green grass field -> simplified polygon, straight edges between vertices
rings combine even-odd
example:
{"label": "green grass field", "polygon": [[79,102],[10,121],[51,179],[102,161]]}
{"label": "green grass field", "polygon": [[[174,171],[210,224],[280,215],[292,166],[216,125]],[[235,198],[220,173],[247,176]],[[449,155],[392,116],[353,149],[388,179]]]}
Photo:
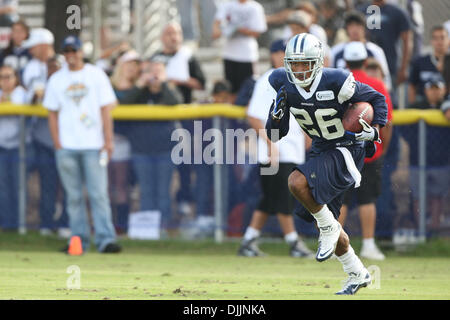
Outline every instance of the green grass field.
{"label": "green grass field", "polygon": [[[12,234],[0,234],[0,299],[165,299],[206,300],[210,299],[231,300],[284,300],[331,299],[450,299],[450,240],[440,240],[422,245],[412,251],[402,254],[387,250],[387,260],[382,262],[363,261],[366,266],[375,265],[380,269],[380,289],[361,289],[356,296],[348,297],[335,296],[346,276],[338,260],[331,260],[321,263],[310,260],[289,258],[285,243],[262,243],[260,247],[270,255],[263,258],[245,258],[236,256],[238,242],[227,242],[218,246],[211,241],[141,241],[121,240],[125,252],[117,255],[102,255],[92,251],[80,257],[68,256],[56,251],[66,243],[55,238],[44,238],[34,234],[23,236]],[[67,280],[71,275],[67,273],[67,268],[73,265],[80,267],[80,289],[67,289]],[[315,239],[307,241],[311,248],[316,248]],[[359,252],[359,241],[353,241],[354,249]]]}

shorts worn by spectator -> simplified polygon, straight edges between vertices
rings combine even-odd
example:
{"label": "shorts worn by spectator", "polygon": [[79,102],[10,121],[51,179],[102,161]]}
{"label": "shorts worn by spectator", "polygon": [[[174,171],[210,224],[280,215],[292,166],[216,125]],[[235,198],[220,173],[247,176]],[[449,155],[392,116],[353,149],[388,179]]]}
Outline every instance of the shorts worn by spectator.
{"label": "shorts worn by spectator", "polygon": [[235,95],[241,86],[242,82],[254,73],[253,64],[258,61],[259,56],[257,39],[259,35],[267,30],[267,26],[263,7],[257,2],[253,0],[236,0],[224,3],[218,10],[215,19],[213,30],[213,40],[223,36],[227,37],[223,53],[225,77],[232,85],[232,91]]}
{"label": "shorts worn by spectator", "polygon": [[121,248],[116,242],[116,235],[112,222],[111,211],[108,194],[107,167],[104,162],[100,161],[102,153],[106,153],[109,160],[113,151],[113,126],[110,111],[116,104],[116,97],[106,74],[99,68],[83,61],[83,54],[81,50],[81,41],[73,35],[64,39],[62,49],[68,66],[61,69],[50,78],[45,93],[43,104],[49,111],[49,125],[56,152],[56,161],[58,170],[67,198],[67,209],[69,216],[69,222],[72,236],[78,236],[82,239],[83,252],[89,251],[91,231],[89,223],[83,192],[84,184],[87,189],[95,232],[95,244],[98,251],[104,253],[120,252]]}
{"label": "shorts worn by spectator", "polygon": [[[3,230],[17,230],[18,226],[18,202],[19,178],[18,174],[20,134],[20,116],[0,116],[0,202],[2,207],[0,211],[0,228]],[[0,103],[26,104],[26,91],[19,84],[17,74],[13,68],[9,66],[2,66],[0,69]]]}

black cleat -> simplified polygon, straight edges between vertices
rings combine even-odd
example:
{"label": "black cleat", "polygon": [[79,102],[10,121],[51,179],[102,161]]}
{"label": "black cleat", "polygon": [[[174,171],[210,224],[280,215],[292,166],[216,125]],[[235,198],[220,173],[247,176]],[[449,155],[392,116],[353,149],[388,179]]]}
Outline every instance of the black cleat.
{"label": "black cleat", "polygon": [[100,252],[102,253],[117,253],[121,252],[122,249],[121,246],[116,243],[108,243],[105,248]]}
{"label": "black cleat", "polygon": [[257,244],[257,238],[253,238],[255,239],[247,240],[243,240],[243,241],[238,251],[238,255],[240,256],[253,257],[261,256],[265,256],[266,254],[260,250]]}
{"label": "black cleat", "polygon": [[303,258],[312,258],[316,255],[310,250],[302,240],[297,240],[290,245],[290,256],[294,257]]}

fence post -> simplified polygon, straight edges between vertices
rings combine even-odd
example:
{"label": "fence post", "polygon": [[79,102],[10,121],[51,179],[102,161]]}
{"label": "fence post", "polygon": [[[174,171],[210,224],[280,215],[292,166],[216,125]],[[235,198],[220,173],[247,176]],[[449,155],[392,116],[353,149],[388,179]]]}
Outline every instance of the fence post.
{"label": "fence post", "polygon": [[[223,182],[223,175],[221,166],[218,162],[221,157],[216,153],[223,152],[222,148],[217,139],[214,140],[216,155],[216,160],[214,164],[214,169],[213,173],[214,181],[214,204],[215,226],[215,243],[222,243],[224,238],[223,231],[223,190],[222,186]],[[221,130],[221,117],[215,116],[212,121],[213,128],[217,130]]]}
{"label": "fence post", "polygon": [[27,187],[26,176],[26,128],[25,123],[26,119],[25,116],[20,116],[20,133],[19,156],[19,194],[18,198],[19,230],[19,234],[26,234],[26,191]]}
{"label": "fence post", "polygon": [[426,204],[427,200],[426,193],[426,139],[426,124],[422,118],[419,122],[419,130],[418,153],[419,167],[419,242],[425,242],[426,238]]}

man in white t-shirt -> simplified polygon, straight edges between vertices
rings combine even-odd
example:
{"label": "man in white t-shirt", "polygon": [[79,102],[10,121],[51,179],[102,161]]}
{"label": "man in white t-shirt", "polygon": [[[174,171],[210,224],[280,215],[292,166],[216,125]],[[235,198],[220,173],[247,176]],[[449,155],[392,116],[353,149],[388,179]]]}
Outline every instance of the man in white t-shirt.
{"label": "man in white t-shirt", "polygon": [[290,247],[290,255],[294,257],[313,257],[314,255],[300,238],[296,231],[292,214],[295,201],[288,189],[287,180],[292,170],[296,165],[304,163],[306,138],[299,126],[295,125],[296,119],[291,116],[291,129],[285,138],[275,143],[271,142],[266,135],[264,130],[271,103],[275,99],[277,94],[267,79],[274,69],[283,66],[285,47],[287,43],[283,40],[278,40],[273,42],[270,49],[273,69],[269,70],[257,80],[248,108],[247,115],[250,126],[258,132],[258,162],[262,170],[279,162],[278,172],[271,175],[266,175],[261,172],[262,199],[253,214],[250,224],[247,228],[238,253],[239,255],[251,257],[265,255],[259,249],[256,242],[266,221],[270,215],[276,214],[286,241]]}
{"label": "man in white t-shirt", "polygon": [[224,3],[218,10],[213,27],[213,40],[222,36],[226,37],[226,42],[223,51],[224,66],[225,78],[232,84],[232,92],[235,96],[244,81],[254,74],[253,63],[258,62],[259,56],[257,38],[268,29],[265,18],[264,10],[261,4],[253,0],[237,0]]}
{"label": "man in white t-shirt", "polygon": [[63,41],[62,50],[68,65],[52,75],[48,83],[43,103],[44,107],[49,110],[49,125],[56,152],[56,159],[58,171],[67,196],[67,208],[72,236],[79,236],[82,241],[83,251],[89,250],[90,241],[90,229],[83,194],[83,183],[85,183],[89,199],[95,232],[95,244],[99,252],[106,253],[116,253],[121,251],[121,247],[116,243],[116,234],[112,223],[111,210],[107,187],[107,162],[110,158],[113,150],[113,127],[110,111],[116,104],[116,97],[107,76],[100,68],[83,62],[83,54],[81,48],[81,42],[76,36],[69,36]]}

